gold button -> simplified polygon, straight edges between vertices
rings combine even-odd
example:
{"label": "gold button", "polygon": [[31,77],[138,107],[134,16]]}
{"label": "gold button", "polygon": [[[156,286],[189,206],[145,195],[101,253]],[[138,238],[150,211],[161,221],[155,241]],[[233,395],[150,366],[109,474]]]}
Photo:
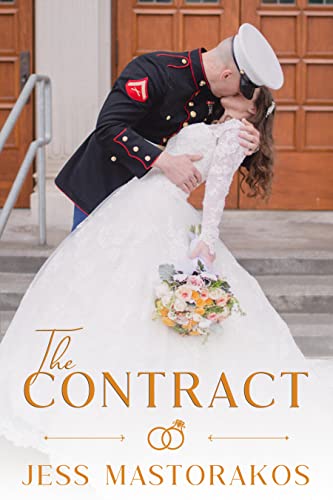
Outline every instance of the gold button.
{"label": "gold button", "polygon": [[184,127],[188,126],[188,122],[184,122],[182,126]]}
{"label": "gold button", "polygon": [[190,114],[192,118],[195,118],[197,115],[198,114],[194,111],[191,111]]}
{"label": "gold button", "polygon": [[192,101],[191,101],[187,104],[191,107],[195,106],[194,105],[194,102]]}
{"label": "gold button", "polygon": [[123,136],[122,139],[123,142],[127,142],[128,141],[128,137],[127,136]]}
{"label": "gold button", "polygon": [[203,80],[201,80],[199,84],[201,87],[207,84],[206,83],[204,80]]}
{"label": "gold button", "polygon": [[117,159],[117,157],[115,156],[113,156],[110,158],[112,162],[115,162]]}
{"label": "gold button", "polygon": [[171,119],[171,115],[167,115],[166,118],[167,122],[168,121]]}
{"label": "gold button", "polygon": [[151,158],[148,154],[146,157],[145,155],[145,161],[147,161],[147,162],[151,160]]}
{"label": "gold button", "polygon": [[138,152],[139,151],[139,147],[138,146],[134,146],[133,149],[134,152]]}
{"label": "gold button", "polygon": [[187,64],[187,59],[183,58],[182,61],[183,64]]}
{"label": "gold button", "polygon": [[165,136],[162,141],[164,142],[162,143],[166,143],[167,142],[167,138]]}

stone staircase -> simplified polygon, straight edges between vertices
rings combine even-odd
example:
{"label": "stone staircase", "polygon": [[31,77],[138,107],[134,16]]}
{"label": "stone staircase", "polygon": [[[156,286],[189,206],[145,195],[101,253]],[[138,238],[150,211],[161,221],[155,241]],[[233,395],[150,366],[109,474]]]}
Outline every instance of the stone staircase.
{"label": "stone staircase", "polygon": [[297,258],[286,256],[266,259],[258,258],[239,258],[239,262],[256,278],[273,306],[281,315],[287,323],[296,342],[306,357],[315,358],[333,358],[333,258],[326,258],[320,257],[316,258],[304,257]]}
{"label": "stone staircase", "polygon": [[[288,324],[297,343],[305,356],[313,358],[333,358],[333,255],[325,257],[321,256],[314,257],[306,256],[297,257],[287,255],[264,258],[254,255],[246,256],[243,251],[240,256],[234,253],[243,267],[256,277],[271,302]],[[0,252],[0,338],[1,340],[29,284],[38,270],[53,249],[49,248],[42,251],[34,249],[20,253],[7,251]]]}

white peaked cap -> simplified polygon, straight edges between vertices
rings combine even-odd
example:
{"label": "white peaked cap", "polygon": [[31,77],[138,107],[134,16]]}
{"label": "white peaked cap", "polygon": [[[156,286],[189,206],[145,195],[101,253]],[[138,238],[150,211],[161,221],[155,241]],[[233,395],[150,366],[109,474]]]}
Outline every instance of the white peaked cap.
{"label": "white peaked cap", "polygon": [[238,33],[234,38],[234,55],[240,70],[243,70],[251,81],[258,86],[266,86],[272,89],[277,89],[281,88],[284,82],[284,78],[281,66],[276,55],[271,46],[259,30],[249,23],[245,23],[240,26]]}

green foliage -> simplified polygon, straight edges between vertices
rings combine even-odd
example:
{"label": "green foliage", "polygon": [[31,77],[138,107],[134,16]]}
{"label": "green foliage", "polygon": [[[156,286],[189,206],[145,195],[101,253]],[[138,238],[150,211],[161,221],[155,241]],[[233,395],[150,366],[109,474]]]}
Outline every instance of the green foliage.
{"label": "green foliage", "polygon": [[159,274],[162,281],[171,282],[173,281],[173,276],[176,272],[175,266],[172,264],[173,265],[167,264],[163,264],[159,265]]}

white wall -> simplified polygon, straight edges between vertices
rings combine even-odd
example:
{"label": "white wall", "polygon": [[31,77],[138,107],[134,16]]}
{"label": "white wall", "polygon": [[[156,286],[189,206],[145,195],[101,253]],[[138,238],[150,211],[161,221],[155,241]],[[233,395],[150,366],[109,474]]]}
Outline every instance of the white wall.
{"label": "white wall", "polygon": [[[111,0],[35,0],[35,64],[36,72],[48,75],[52,82],[53,106],[53,140],[47,148],[47,217],[48,227],[52,226],[70,228],[72,213],[72,205],[54,185],[54,178],[66,161],[94,127],[99,110],[111,87]],[[36,189],[31,198],[32,215],[35,222],[38,212]]]}

